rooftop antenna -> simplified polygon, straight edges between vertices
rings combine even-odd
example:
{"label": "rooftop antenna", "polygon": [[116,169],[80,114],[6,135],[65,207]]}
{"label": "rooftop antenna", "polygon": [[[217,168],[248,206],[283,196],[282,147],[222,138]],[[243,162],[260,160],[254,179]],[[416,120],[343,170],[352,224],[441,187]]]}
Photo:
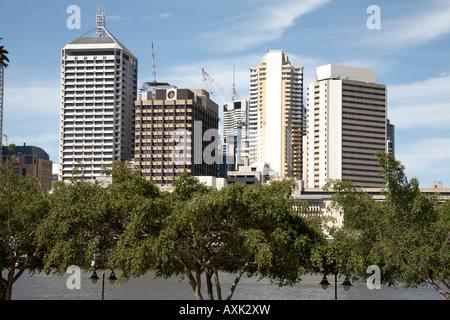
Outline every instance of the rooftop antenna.
{"label": "rooftop antenna", "polygon": [[232,90],[232,101],[234,102],[236,97],[235,84],[235,65],[233,65],[233,75]]}
{"label": "rooftop antenna", "polygon": [[96,37],[104,37],[105,35],[105,9],[103,5],[101,9],[101,11],[97,6],[96,21],[97,30],[95,36]]}
{"label": "rooftop antenna", "polygon": [[154,83],[158,82],[156,80],[156,72],[155,59],[154,50],[153,41],[152,43],[152,67],[153,81]]}

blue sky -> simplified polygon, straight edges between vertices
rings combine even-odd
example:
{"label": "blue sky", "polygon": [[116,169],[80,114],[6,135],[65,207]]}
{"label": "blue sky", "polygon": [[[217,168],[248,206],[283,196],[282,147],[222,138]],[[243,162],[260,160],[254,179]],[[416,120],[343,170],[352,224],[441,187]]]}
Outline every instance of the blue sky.
{"label": "blue sky", "polygon": [[[103,0],[103,2],[67,0],[2,0],[0,15],[0,35],[2,43],[9,52],[10,65],[6,71],[5,88],[4,131],[10,143],[40,146],[48,152],[52,161],[57,162],[58,155],[60,93],[60,56],[62,47],[94,27],[97,6],[104,6],[106,10],[106,27],[115,36],[139,59],[139,83],[152,80],[152,61],[151,42],[155,44],[156,80],[182,87],[204,87],[202,67],[222,90],[213,90],[212,97],[220,104],[222,95],[227,100],[231,99],[233,64],[236,70],[236,88],[240,98],[249,98],[249,68],[259,65],[267,49],[284,49],[293,64],[304,66],[305,84],[314,81],[316,67],[331,63],[378,70],[378,82],[388,86],[388,116],[396,128],[396,156],[406,167],[408,178],[417,177],[422,187],[427,187],[434,181],[441,181],[445,187],[450,186],[450,0],[397,0],[228,0],[224,1],[180,0],[155,1],[151,0]],[[66,22],[70,16],[66,11],[69,5],[78,5],[81,11],[81,29],[69,29]],[[367,22],[373,13],[366,10],[371,4],[380,7],[380,29],[368,29]]]}

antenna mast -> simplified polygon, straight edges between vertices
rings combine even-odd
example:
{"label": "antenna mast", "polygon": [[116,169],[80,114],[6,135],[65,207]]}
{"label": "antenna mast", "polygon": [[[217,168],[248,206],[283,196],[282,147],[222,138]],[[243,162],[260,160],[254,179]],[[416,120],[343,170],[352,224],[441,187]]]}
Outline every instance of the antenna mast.
{"label": "antenna mast", "polygon": [[235,65],[233,65],[233,75],[232,90],[232,100],[234,103],[235,99],[235,92],[236,94],[235,87]]}
{"label": "antenna mast", "polygon": [[156,72],[155,59],[154,50],[153,41],[152,43],[152,67],[153,81],[154,83],[158,82],[156,80]]}
{"label": "antenna mast", "polygon": [[232,99],[233,103],[236,99],[240,99],[240,96],[237,94],[235,84],[235,65],[233,65],[233,75],[232,92]]}
{"label": "antenna mast", "polygon": [[96,19],[97,26],[97,30],[95,36],[96,37],[104,37],[105,35],[105,9],[102,5],[102,11],[99,10],[99,8],[97,8]]}

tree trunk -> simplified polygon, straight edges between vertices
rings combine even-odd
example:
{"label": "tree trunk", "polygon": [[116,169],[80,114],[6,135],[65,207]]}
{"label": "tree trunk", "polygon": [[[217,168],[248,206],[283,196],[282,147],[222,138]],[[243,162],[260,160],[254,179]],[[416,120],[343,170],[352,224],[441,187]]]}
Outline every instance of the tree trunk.
{"label": "tree trunk", "polygon": [[203,300],[203,298],[201,292],[201,273],[197,271],[196,272],[196,278],[195,295],[197,300]]}
{"label": "tree trunk", "polygon": [[11,300],[12,292],[12,288],[14,281],[14,273],[15,271],[14,267],[9,271],[8,276],[6,288],[6,294],[5,299],[7,300]]}
{"label": "tree trunk", "polygon": [[213,288],[211,278],[212,280],[212,272],[211,274],[210,270],[205,270],[206,280],[208,296],[209,301],[210,300],[214,300]]}
{"label": "tree trunk", "polygon": [[219,279],[218,272],[216,267],[214,267],[214,273],[216,288],[217,294],[217,298],[218,300],[222,300],[221,286],[220,285]]}
{"label": "tree trunk", "polygon": [[432,279],[428,278],[427,277],[426,282],[427,282],[432,285],[435,290],[436,290],[448,300],[450,300],[450,293],[445,291],[436,284]]}
{"label": "tree trunk", "polygon": [[2,277],[0,280],[0,301],[6,300],[6,296],[7,286],[4,279]]}
{"label": "tree trunk", "polygon": [[201,280],[200,275],[201,275],[196,269],[196,277],[195,279],[188,267],[178,256],[174,255],[173,257],[177,263],[179,263],[183,268],[184,272],[188,278],[193,291],[195,295],[197,300],[203,300],[200,289],[201,289]]}
{"label": "tree trunk", "polygon": [[233,295],[237,285],[240,280],[240,279],[246,270],[249,266],[250,264],[247,262],[244,266],[240,271],[235,279],[235,280],[233,283],[227,298],[227,300],[231,300],[232,296]]}

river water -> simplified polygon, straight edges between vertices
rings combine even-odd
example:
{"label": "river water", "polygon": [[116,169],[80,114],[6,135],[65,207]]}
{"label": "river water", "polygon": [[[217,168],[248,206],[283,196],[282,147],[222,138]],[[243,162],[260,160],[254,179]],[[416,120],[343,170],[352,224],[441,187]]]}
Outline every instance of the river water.
{"label": "river water", "polygon": [[[67,274],[63,276],[47,275],[40,273],[31,276],[25,272],[14,284],[12,300],[99,300],[102,296],[102,283],[101,279],[94,285],[89,279],[90,273],[80,272],[80,289],[69,289],[67,283],[72,274]],[[267,280],[259,280],[255,277],[249,278],[243,276],[240,281],[233,296],[233,300],[333,300],[335,296],[334,276],[327,277],[330,285],[327,290],[323,290],[319,284],[322,275],[316,274],[303,275],[301,282],[293,286],[280,287]],[[156,277],[150,272],[144,276],[133,278],[122,284],[111,284],[105,280],[104,300],[194,300],[195,298],[187,279],[181,280],[177,278],[161,279]],[[368,289],[366,282],[353,282],[353,286],[346,292],[342,286],[343,278],[338,278],[337,299],[342,300],[445,300],[442,296],[430,286],[415,288],[390,287],[381,285],[381,289]],[[222,290],[222,295],[226,297],[235,276],[227,274],[221,274],[220,279]],[[204,289],[203,297],[207,299],[206,285],[202,284]],[[110,273],[106,272],[106,279]]]}

